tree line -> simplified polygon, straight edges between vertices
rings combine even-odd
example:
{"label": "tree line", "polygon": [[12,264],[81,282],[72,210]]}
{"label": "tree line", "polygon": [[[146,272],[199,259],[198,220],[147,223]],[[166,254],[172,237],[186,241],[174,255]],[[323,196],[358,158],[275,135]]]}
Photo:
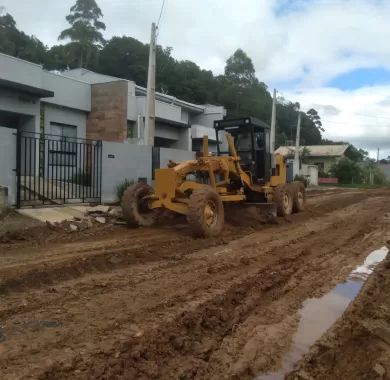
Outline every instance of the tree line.
{"label": "tree line", "polygon": [[[40,64],[47,70],[63,70],[82,67],[104,74],[131,80],[142,86],[146,86],[149,46],[129,36],[116,36],[107,41],[103,37],[102,32],[107,28],[103,21],[103,14],[95,0],[77,0],[66,17],[70,27],[60,33],[59,40],[66,42],[48,48],[38,39],[19,30],[13,17],[8,12],[0,16],[0,52]],[[223,105],[227,110],[227,117],[253,116],[269,123],[271,118],[272,97],[266,84],[257,78],[252,60],[242,49],[236,50],[231,57],[227,59],[224,74],[215,76],[210,70],[203,69],[190,60],[177,60],[172,55],[172,47],[157,46],[157,63],[156,84],[159,91],[193,103]],[[277,101],[277,131],[276,142],[277,146],[294,142],[298,112],[302,113],[301,143],[311,145],[323,143],[321,134],[323,130],[319,115],[313,108],[306,113],[299,111],[299,104],[279,97]]]}
{"label": "tree line", "polygon": [[[65,43],[47,47],[37,37],[28,35],[18,28],[12,15],[0,11],[0,52],[42,65],[45,69],[59,71],[81,67],[104,74],[131,80],[142,86],[146,86],[149,46],[129,36],[115,36],[106,41],[102,34],[106,27],[103,21],[103,14],[95,0],[77,0],[65,17],[70,26],[61,32],[57,39]],[[236,117],[254,116],[269,123],[271,119],[272,97],[267,85],[257,78],[252,60],[242,49],[238,49],[228,58],[222,75],[214,75],[212,71],[203,69],[190,60],[177,60],[172,55],[172,48],[157,45],[157,56],[156,86],[159,91],[193,103],[221,105],[225,107],[229,118]],[[300,104],[278,96],[276,105],[277,113],[276,146],[285,145],[294,145],[298,115],[301,112],[301,145],[318,145],[345,144],[345,142],[328,140],[322,137],[323,128],[319,113],[313,108],[304,113],[300,109]],[[346,153],[346,157],[339,161],[329,173],[319,174],[337,176],[341,182],[367,182],[368,173],[374,173],[375,183],[383,183],[384,177],[374,161],[368,158],[368,152],[351,145]]]}

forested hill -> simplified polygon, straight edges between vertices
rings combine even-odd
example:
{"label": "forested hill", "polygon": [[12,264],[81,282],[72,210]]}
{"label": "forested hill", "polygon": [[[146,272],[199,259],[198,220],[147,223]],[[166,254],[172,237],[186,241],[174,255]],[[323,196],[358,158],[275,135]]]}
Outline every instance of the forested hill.
{"label": "forested hill", "polygon": [[[114,37],[105,42],[100,31],[106,27],[100,20],[103,16],[95,1],[78,0],[66,18],[72,26],[61,33],[60,39],[71,41],[65,44],[47,47],[34,36],[30,36],[19,30],[12,16],[8,13],[0,17],[0,52],[41,64],[48,70],[63,70],[69,68],[84,67],[101,73],[131,80],[142,86],[146,86],[148,57],[148,45],[128,36]],[[224,74],[216,76],[209,70],[202,69],[190,60],[179,61],[172,57],[172,48],[158,46],[157,59],[157,90],[193,103],[222,105],[227,109],[228,117],[246,116],[251,115],[270,123],[272,98],[266,84],[257,79],[252,61],[240,48],[227,60]],[[277,105],[277,145],[282,145],[294,140],[299,104],[280,98]],[[321,133],[322,129],[321,122],[315,109],[302,114],[302,144],[314,145],[322,143]],[[83,32],[86,10],[89,16],[93,15],[90,25],[87,25],[89,34]],[[87,5],[94,4],[94,9],[85,9]]]}

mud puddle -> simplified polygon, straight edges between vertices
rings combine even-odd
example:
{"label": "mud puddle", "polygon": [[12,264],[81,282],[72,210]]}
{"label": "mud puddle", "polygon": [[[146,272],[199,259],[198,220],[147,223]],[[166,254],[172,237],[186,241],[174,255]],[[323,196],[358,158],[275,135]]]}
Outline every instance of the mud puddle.
{"label": "mud puddle", "polygon": [[283,359],[281,368],[277,371],[264,374],[257,376],[254,380],[280,380],[284,379],[285,375],[292,371],[295,365],[318,339],[325,333],[341,315],[350,303],[357,295],[365,282],[374,269],[380,262],[384,260],[389,251],[387,247],[383,247],[370,253],[366,258],[363,264],[357,267],[350,273],[345,282],[337,285],[331,291],[320,298],[314,298],[305,300],[300,311],[301,316],[297,331],[294,336],[290,350]]}

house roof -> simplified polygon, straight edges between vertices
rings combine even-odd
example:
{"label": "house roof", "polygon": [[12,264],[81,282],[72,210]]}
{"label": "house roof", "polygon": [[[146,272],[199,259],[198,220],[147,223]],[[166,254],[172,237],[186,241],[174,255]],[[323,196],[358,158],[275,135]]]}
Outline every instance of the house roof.
{"label": "house roof", "polygon": [[[349,144],[341,144],[339,145],[316,145],[300,146],[299,149],[301,152],[305,147],[309,151],[308,154],[309,156],[320,157],[333,157],[342,156],[345,152],[349,146]],[[274,152],[286,156],[293,156],[295,152],[295,146],[281,146]]]}
{"label": "house roof", "polygon": [[54,97],[54,92],[41,88],[11,81],[4,79],[0,79],[0,87],[8,88],[9,89],[14,90],[18,90],[34,96],[36,96],[40,98]]}
{"label": "house roof", "polygon": [[[146,88],[135,84],[135,82],[129,80],[116,77],[99,73],[83,68],[78,68],[74,69],[66,70],[61,73],[64,76],[71,77],[75,76],[79,78],[84,78],[89,84],[111,81],[125,80],[129,82],[133,82],[135,85],[135,95],[146,96],[147,90]],[[192,103],[181,100],[173,96],[161,93],[156,91],[155,93],[156,99],[169,104],[176,105],[196,113],[204,113],[206,106]],[[88,74],[94,75],[94,77],[89,79],[87,78]]]}

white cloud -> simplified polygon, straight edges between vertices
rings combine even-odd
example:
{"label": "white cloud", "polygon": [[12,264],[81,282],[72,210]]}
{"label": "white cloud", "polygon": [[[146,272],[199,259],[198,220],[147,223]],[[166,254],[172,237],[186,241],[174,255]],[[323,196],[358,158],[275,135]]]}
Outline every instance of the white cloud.
{"label": "white cloud", "polygon": [[390,109],[387,104],[389,102],[390,86],[372,86],[350,91],[343,91],[338,89],[321,87],[304,89],[299,91],[293,91],[283,92],[283,95],[287,98],[295,99],[300,102],[302,110],[306,111],[311,108],[317,109],[323,121],[323,126],[325,129],[325,137],[334,140],[346,140],[361,148],[367,149],[371,157],[376,158],[377,148],[380,147],[380,158],[385,158],[390,155]]}
{"label": "white cloud", "polygon": [[[303,80],[306,86],[319,86],[334,76],[358,67],[382,65],[390,68],[390,44],[385,43],[390,39],[388,22],[390,15],[390,1],[350,0],[305,1],[249,0],[166,0],[165,11],[162,18],[159,42],[164,45],[173,47],[175,56],[180,59],[191,59],[203,67],[221,73],[227,58],[239,47],[243,48],[253,59],[260,79],[268,83],[277,83],[294,80]],[[20,28],[38,37],[49,45],[57,43],[57,36],[67,25],[65,17],[75,0],[50,1],[46,0],[2,0],[2,4],[15,18]],[[116,35],[130,35],[145,42],[149,40],[150,24],[158,18],[162,0],[97,0],[104,13],[104,20],[107,26],[106,38]],[[282,6],[300,5],[290,9],[286,8],[281,14],[276,11]]]}
{"label": "white cloud", "polygon": [[[173,55],[179,59],[188,59],[215,73],[222,73],[226,59],[239,47],[245,50],[253,60],[259,78],[271,87],[277,86],[292,100],[321,106],[321,116],[341,124],[325,123],[327,136],[355,142],[360,146],[367,146],[372,152],[379,143],[390,149],[390,132],[387,125],[390,120],[359,116],[357,112],[372,115],[376,113],[384,117],[390,117],[387,107],[390,103],[390,87],[373,87],[347,92],[323,87],[329,80],[353,69],[365,67],[384,67],[390,69],[390,29],[388,25],[390,17],[390,0],[290,0],[166,0],[165,11],[162,19],[159,40],[160,45],[173,47]],[[49,45],[57,44],[57,35],[67,26],[65,16],[76,0],[33,0],[0,0],[2,5],[15,17],[19,27],[27,33],[35,35]],[[128,35],[145,42],[149,40],[151,22],[157,20],[163,0],[96,0],[104,12],[104,21],[107,25],[106,38],[116,35]],[[327,105],[341,110],[340,115],[330,114]]]}

